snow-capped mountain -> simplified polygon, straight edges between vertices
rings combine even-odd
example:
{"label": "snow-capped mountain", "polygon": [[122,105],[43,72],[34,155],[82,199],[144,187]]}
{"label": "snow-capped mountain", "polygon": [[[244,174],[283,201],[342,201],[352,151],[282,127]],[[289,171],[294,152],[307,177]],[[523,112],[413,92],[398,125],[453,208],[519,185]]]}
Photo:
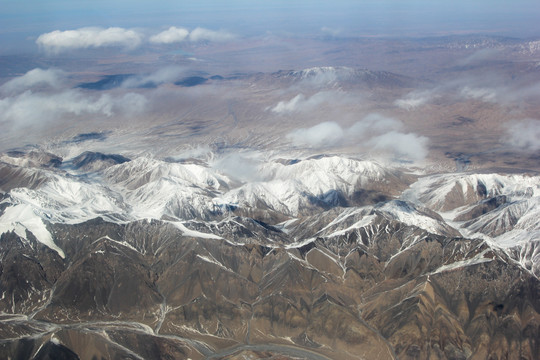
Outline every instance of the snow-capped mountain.
{"label": "snow-capped mountain", "polygon": [[[533,344],[538,334],[536,305],[538,301],[540,263],[538,218],[540,183],[539,176],[461,173],[438,175],[419,175],[416,169],[382,166],[376,162],[335,155],[289,160],[277,157],[257,161],[253,178],[232,176],[213,156],[195,161],[174,162],[146,156],[126,156],[86,152],[66,159],[35,151],[3,154],[0,163],[2,199],[0,203],[0,230],[2,334],[13,346],[30,337],[34,355],[44,350],[117,357],[144,358],[149,351],[194,359],[228,356],[225,349],[271,351],[306,357],[357,359],[357,353],[382,351],[380,358],[407,357],[415,342],[438,341],[442,357],[484,355],[502,339],[520,345],[523,356],[533,358],[539,353]],[[500,324],[510,321],[510,326],[531,329],[517,337]],[[15,350],[0,347],[0,353],[13,354]],[[446,334],[436,340],[435,333]]]}
{"label": "snow-capped mountain", "polygon": [[[90,165],[90,169],[70,166],[74,161],[68,161],[65,167],[48,169],[35,167],[28,170],[9,164],[3,165],[11,173],[17,173],[19,184],[29,184],[28,187],[18,187],[7,191],[2,202],[5,209],[0,221],[3,231],[18,229],[21,235],[31,224],[44,222],[71,224],[81,223],[97,217],[120,223],[144,219],[209,220],[222,219],[232,208],[244,212],[268,211],[284,218],[294,216],[321,208],[343,206],[356,203],[355,194],[361,189],[381,192],[392,186],[399,188],[405,186],[396,175],[375,163],[334,157],[325,157],[300,161],[290,165],[271,161],[260,166],[261,181],[239,184],[205,164],[182,164],[141,157],[133,160],[107,166],[101,170],[93,171],[96,165]],[[24,210],[25,217],[13,216],[11,212]],[[37,236],[38,240],[52,242],[45,236]],[[104,157],[95,157],[100,161]],[[36,178],[40,179],[36,185]]]}
{"label": "snow-capped mountain", "polygon": [[429,208],[440,213],[447,221],[455,227],[462,230],[466,236],[484,235],[499,246],[509,248],[530,240],[534,241],[538,239],[540,229],[538,221],[540,214],[540,177],[523,175],[479,174],[463,174],[449,175],[440,175],[422,178],[403,193],[402,198],[406,199],[415,203],[420,203]]}
{"label": "snow-capped mountain", "polygon": [[[507,249],[529,247],[539,240],[540,228],[538,224],[540,184],[539,177],[522,175],[472,174],[438,175],[422,177],[408,187],[401,171],[386,169],[374,162],[354,160],[336,156],[313,158],[285,163],[281,161],[269,161],[258,165],[259,178],[254,182],[239,183],[207,164],[175,163],[142,157],[131,160],[126,158],[85,153],[83,162],[80,156],[65,162],[66,166],[42,167],[43,162],[50,162],[51,155],[42,157],[41,163],[33,163],[26,157],[3,156],[2,170],[10,180],[22,185],[14,188],[6,181],[0,224],[2,232],[13,231],[26,240],[28,231],[39,241],[62,254],[47,228],[47,224],[78,224],[98,217],[113,223],[126,223],[145,219],[166,220],[180,224],[190,221],[221,221],[235,213],[274,223],[279,228],[278,220],[294,224],[293,220],[322,210],[335,208],[356,209],[366,216],[357,220],[363,224],[375,216],[417,227],[434,234],[450,236],[481,236],[492,244]],[[372,192],[370,197],[365,197],[365,192]],[[281,231],[292,231],[282,226]]]}
{"label": "snow-capped mountain", "polygon": [[297,70],[287,71],[283,70],[272,74],[273,78],[287,81],[298,82],[310,86],[321,86],[321,85],[333,87],[348,86],[361,84],[364,87],[383,86],[381,87],[396,88],[409,87],[419,82],[415,79],[405,76],[385,71],[375,71],[342,66],[332,67],[334,66],[321,66]]}

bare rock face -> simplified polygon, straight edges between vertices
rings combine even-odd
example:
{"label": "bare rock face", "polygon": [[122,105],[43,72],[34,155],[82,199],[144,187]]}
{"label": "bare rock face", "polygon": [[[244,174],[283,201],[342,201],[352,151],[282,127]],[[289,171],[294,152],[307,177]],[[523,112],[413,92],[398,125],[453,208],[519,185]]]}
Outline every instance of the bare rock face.
{"label": "bare rock face", "polygon": [[71,163],[74,168],[79,170],[80,169],[88,172],[99,171],[111,166],[124,163],[131,160],[121,155],[115,154],[105,154],[97,152],[92,152],[86,151],[73,159]]}
{"label": "bare rock face", "polygon": [[[178,229],[157,221],[117,225],[100,221],[92,223],[90,235],[82,235],[91,224],[51,226],[59,244],[66,244],[66,259],[59,259],[55,253],[35,243],[25,247],[16,234],[3,234],[2,286],[14,294],[11,299],[4,295],[2,303],[8,327],[3,330],[4,343],[1,351],[6,356],[19,356],[24,339],[31,337],[48,345],[31,355],[42,358],[78,356],[82,358],[121,356],[139,358],[200,358],[211,355],[215,358],[232,358],[249,353],[265,356],[287,354],[290,349],[325,358],[355,359],[360,358],[438,358],[501,357],[533,359],[539,356],[540,288],[538,279],[517,265],[505,254],[478,240],[442,236],[380,216],[376,222],[331,236],[320,236],[310,243],[299,247],[231,243],[221,240],[186,237]],[[52,335],[60,345],[45,340]],[[236,353],[227,354],[226,349],[238,349]],[[18,245],[21,255],[12,256]],[[17,281],[16,273],[25,275]],[[265,348],[270,343],[276,348]]]}
{"label": "bare rock face", "polygon": [[0,162],[0,190],[7,191],[18,187],[35,188],[44,183],[47,179],[43,172],[38,169],[26,168],[14,165],[8,163]]}
{"label": "bare rock face", "polygon": [[0,303],[3,309],[9,310],[8,313],[15,314],[31,314],[47,302],[47,294],[52,288],[65,269],[64,260],[60,258],[56,252],[29,237],[30,241],[22,241],[15,233],[5,233],[0,236],[0,247],[2,254],[0,268],[0,287],[2,291],[2,296]]}
{"label": "bare rock face", "polygon": [[[68,313],[80,319],[94,319],[98,318],[113,319],[121,315],[123,319],[129,319],[133,317],[143,309],[148,313],[148,321],[152,321],[151,312],[158,313],[161,297],[154,284],[150,269],[146,268],[135,250],[119,246],[112,241],[102,239],[94,242],[88,250],[87,255],[72,263],[70,267],[71,271],[64,272],[55,285],[55,290],[47,309],[35,315],[37,319],[55,319],[62,318],[62,314]],[[102,258],[105,253],[111,254]]]}

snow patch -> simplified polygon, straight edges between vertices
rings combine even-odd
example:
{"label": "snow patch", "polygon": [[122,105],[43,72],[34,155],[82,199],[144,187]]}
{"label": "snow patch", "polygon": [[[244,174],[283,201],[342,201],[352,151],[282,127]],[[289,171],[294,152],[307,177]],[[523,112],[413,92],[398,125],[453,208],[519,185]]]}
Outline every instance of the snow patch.
{"label": "snow patch", "polygon": [[378,208],[380,210],[386,215],[407,225],[418,227],[434,234],[445,235],[447,232],[445,228],[446,223],[423,214],[409,203],[401,201],[396,201],[394,200],[386,203]]}
{"label": "snow patch", "polygon": [[19,204],[14,206],[6,208],[3,215],[0,218],[0,233],[4,233],[10,231],[14,231],[17,235],[26,240],[28,240],[26,231],[32,233],[37,240],[58,253],[60,257],[65,258],[64,252],[54,242],[52,236],[46,227],[40,216],[36,215],[32,207],[26,204]]}
{"label": "snow patch", "polygon": [[377,216],[375,215],[367,215],[360,220],[354,224],[345,229],[337,231],[327,236],[328,237],[334,237],[343,235],[353,230],[358,229],[365,227],[369,225],[375,220]]}
{"label": "snow patch", "polygon": [[172,224],[180,230],[181,230],[184,236],[191,237],[199,238],[214,239],[222,240],[223,238],[219,236],[213,234],[205,233],[189,229],[181,222],[178,222],[170,221],[171,225]]}
{"label": "snow patch", "polygon": [[451,264],[441,266],[435,271],[431,274],[435,274],[460,268],[484,263],[493,261],[493,259],[485,256],[487,252],[492,251],[489,249],[487,249],[470,259],[455,262]]}
{"label": "snow patch", "polygon": [[316,241],[316,238],[310,238],[297,242],[293,243],[285,246],[285,249],[290,249],[299,248]]}

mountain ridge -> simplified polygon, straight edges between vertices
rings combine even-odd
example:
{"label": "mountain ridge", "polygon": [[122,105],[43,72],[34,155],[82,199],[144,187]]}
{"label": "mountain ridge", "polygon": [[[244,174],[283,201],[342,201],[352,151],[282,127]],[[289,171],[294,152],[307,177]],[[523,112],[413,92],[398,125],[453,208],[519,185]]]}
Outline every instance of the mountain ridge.
{"label": "mountain ridge", "polygon": [[[539,355],[540,313],[539,247],[534,235],[536,213],[540,183],[536,176],[468,173],[421,175],[415,169],[385,168],[375,162],[335,156],[309,158],[283,163],[282,157],[256,162],[257,177],[255,181],[235,180],[213,161],[179,163],[144,157],[121,158],[115,155],[92,155],[78,167],[68,158],[56,167],[27,167],[28,163],[2,163],[6,169],[24,169],[16,180],[25,187],[13,187],[3,193],[0,217],[0,274],[3,339],[0,343],[0,354],[11,357],[22,356],[23,345],[31,356],[61,352],[69,355],[136,358],[174,356],[187,359],[220,358],[247,353],[297,357],[354,359],[377,356],[382,358],[519,356],[532,359]],[[510,206],[528,202],[513,222],[497,223],[501,236],[475,227],[478,222],[490,223]],[[522,231],[532,230],[527,241],[509,241]],[[12,217],[14,210],[29,215]]]}

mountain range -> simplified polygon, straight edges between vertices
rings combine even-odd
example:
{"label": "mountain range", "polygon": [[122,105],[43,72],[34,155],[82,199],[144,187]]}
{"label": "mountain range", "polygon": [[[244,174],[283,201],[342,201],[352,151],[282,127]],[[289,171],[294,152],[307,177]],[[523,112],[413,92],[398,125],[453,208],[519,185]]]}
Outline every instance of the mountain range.
{"label": "mountain range", "polygon": [[540,180],[538,175],[464,172],[447,174],[426,173],[402,164],[382,165],[376,161],[340,155],[326,155],[301,158],[235,159],[250,166],[242,176],[226,170],[215,154],[206,159],[161,159],[143,155],[135,157],[86,151],[68,158],[40,149],[4,153],[1,157],[0,247],[1,331],[0,354],[5,358],[97,358],[144,358],[227,359],[256,358],[327,359],[419,359],[513,358],[534,359],[540,357],[540,228],[537,221],[540,210]]}

